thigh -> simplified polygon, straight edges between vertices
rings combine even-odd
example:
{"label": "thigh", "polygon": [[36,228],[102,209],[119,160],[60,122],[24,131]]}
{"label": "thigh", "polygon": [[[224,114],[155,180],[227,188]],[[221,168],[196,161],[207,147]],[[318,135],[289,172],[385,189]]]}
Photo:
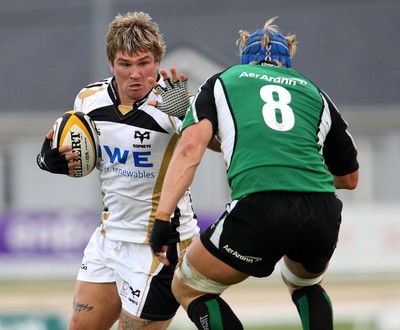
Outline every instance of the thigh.
{"label": "thigh", "polygon": [[263,193],[256,193],[234,201],[227,206],[226,210],[216,222],[212,225],[200,236],[202,243],[209,253],[238,271],[252,276],[261,277],[269,276],[273,271],[276,263],[284,255],[282,247],[282,237],[285,232],[282,226],[276,226],[276,217],[273,213],[274,203],[268,201],[269,195],[267,193],[267,203]]}
{"label": "thigh", "polygon": [[286,254],[294,261],[300,262],[309,273],[321,273],[332,255],[336,245],[341,219],[341,203],[334,194],[316,193],[284,192],[272,192],[262,192],[251,194],[231,203],[222,216],[201,235],[201,240],[205,248],[215,257],[234,268],[251,276],[262,277],[270,275],[273,271],[277,262]]}
{"label": "thigh", "polygon": [[[286,252],[287,257],[291,260],[295,271],[297,270],[299,277],[303,272],[305,277],[308,273],[316,275],[324,272],[333,254],[337,244],[341,221],[341,217],[342,203],[334,194],[303,194],[301,201],[302,218],[298,221],[302,221],[296,236],[292,240],[293,244]],[[301,266],[295,264],[295,262],[301,264]]]}
{"label": "thigh", "polygon": [[78,279],[75,290],[73,306],[73,312],[69,326],[69,330],[82,329],[108,329],[118,320],[121,310],[121,301],[117,289],[113,270],[106,266],[105,261],[105,251],[104,246],[106,241],[97,228],[85,249],[80,269],[77,278]]}
{"label": "thigh", "polygon": [[209,279],[224,285],[231,285],[236,284],[242,281],[249,276],[242,272],[237,270],[228,264],[219,259],[208,251],[205,247],[200,239],[195,239],[192,243],[187,249],[186,253],[188,261],[192,267],[202,275]]}
{"label": "thigh", "polygon": [[114,272],[112,268],[108,267],[106,263],[106,259],[108,259],[108,254],[112,243],[106,239],[101,233],[100,228],[97,228],[91,237],[84,251],[84,255],[82,261],[77,277],[78,281],[97,283],[110,283],[115,282]]}
{"label": "thigh", "polygon": [[183,242],[169,246],[168,255],[173,262],[168,266],[163,265],[154,255],[148,244],[122,243],[119,248],[118,257],[109,261],[109,265],[114,269],[116,282],[118,290],[122,303],[122,309],[129,315],[146,320],[157,321],[166,321],[171,319],[175,314],[179,306],[171,290],[171,284],[177,260],[177,256],[180,250],[180,246],[186,244]]}
{"label": "thigh", "polygon": [[111,328],[114,323],[118,320],[121,310],[121,302],[116,287],[115,283],[94,283],[77,281],[74,297],[73,308],[73,312],[69,326],[69,330],[82,329],[105,330]]}
{"label": "thigh", "polygon": [[216,294],[220,294],[229,286],[240,282],[246,279],[247,275],[235,269],[217,258],[213,255],[205,248],[200,239],[195,239],[187,249],[185,255],[177,266],[172,284],[172,288],[175,296],[186,311],[188,306],[194,299],[207,293]]}

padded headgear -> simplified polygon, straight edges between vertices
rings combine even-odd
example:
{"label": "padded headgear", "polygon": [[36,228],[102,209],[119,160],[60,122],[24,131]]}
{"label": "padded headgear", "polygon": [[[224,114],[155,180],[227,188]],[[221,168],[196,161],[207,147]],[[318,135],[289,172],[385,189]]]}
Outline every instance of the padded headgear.
{"label": "padded headgear", "polygon": [[[257,31],[250,35],[249,39],[247,40],[246,45],[242,51],[241,58],[241,64],[248,64],[254,61],[258,62],[267,61],[271,62],[276,61],[280,62],[284,67],[291,68],[291,58],[289,50],[288,44],[283,35],[277,32],[265,29],[262,29]],[[269,43],[264,48],[261,41],[265,34],[269,34]]]}

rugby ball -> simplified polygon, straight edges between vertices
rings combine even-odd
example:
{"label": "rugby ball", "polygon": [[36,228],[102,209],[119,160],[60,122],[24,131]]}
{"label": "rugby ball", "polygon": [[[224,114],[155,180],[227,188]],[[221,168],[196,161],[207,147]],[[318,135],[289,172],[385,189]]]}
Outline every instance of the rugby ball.
{"label": "rugby ball", "polygon": [[98,149],[98,137],[95,125],[91,118],[87,115],[80,111],[71,110],[66,112],[55,121],[53,128],[54,132],[52,148],[58,148],[67,145],[71,145],[73,150],[66,153],[77,152],[80,155],[69,162],[80,160],[81,164],[78,168],[78,172],[68,175],[72,177],[83,177],[91,173],[96,166],[98,157],[97,153]]}

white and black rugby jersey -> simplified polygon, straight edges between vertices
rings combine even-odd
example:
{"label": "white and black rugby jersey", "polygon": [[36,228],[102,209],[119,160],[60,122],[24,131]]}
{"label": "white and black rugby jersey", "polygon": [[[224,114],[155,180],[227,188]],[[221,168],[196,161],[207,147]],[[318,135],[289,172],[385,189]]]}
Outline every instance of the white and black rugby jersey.
{"label": "white and black rugby jersey", "polygon": [[[102,232],[104,236],[111,240],[141,243],[148,243],[149,236],[160,197],[161,188],[166,171],[179,137],[179,130],[183,122],[176,117],[169,116],[152,106],[147,105],[149,100],[163,101],[161,96],[151,93],[143,100],[134,104],[132,110],[124,114],[118,110],[120,102],[112,83],[113,78],[108,78],[83,88],[76,97],[74,108],[88,114],[95,122],[99,137],[99,157],[100,161],[98,165],[104,209],[102,216]],[[178,204],[171,221],[177,232],[175,236],[177,241],[182,241],[197,235],[199,230],[192,205],[190,192],[187,191]],[[160,85],[164,84],[160,76]]]}

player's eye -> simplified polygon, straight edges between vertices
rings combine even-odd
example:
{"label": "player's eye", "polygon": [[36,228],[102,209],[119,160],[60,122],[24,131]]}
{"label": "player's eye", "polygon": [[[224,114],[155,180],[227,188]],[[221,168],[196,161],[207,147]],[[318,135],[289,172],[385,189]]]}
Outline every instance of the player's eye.
{"label": "player's eye", "polygon": [[130,63],[129,62],[121,61],[122,62],[118,62],[118,65],[125,68],[130,66]]}
{"label": "player's eye", "polygon": [[147,61],[142,61],[138,63],[138,65],[143,67],[144,66],[148,65],[150,62],[151,61],[145,60]]}

